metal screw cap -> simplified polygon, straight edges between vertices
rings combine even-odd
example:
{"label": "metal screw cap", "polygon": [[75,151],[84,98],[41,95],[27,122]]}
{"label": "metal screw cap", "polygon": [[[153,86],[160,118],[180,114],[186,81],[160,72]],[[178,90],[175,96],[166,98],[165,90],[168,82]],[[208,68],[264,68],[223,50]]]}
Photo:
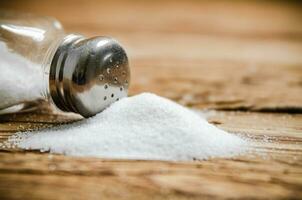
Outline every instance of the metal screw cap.
{"label": "metal screw cap", "polygon": [[87,39],[79,35],[68,35],[63,41],[57,50],[51,63],[49,79],[49,85],[51,97],[57,107],[64,111],[68,111],[78,113],[85,117],[90,117],[102,111],[112,103],[128,95],[127,94],[130,78],[130,71],[128,63],[128,59],[125,51],[117,41],[108,37],[96,37]]}

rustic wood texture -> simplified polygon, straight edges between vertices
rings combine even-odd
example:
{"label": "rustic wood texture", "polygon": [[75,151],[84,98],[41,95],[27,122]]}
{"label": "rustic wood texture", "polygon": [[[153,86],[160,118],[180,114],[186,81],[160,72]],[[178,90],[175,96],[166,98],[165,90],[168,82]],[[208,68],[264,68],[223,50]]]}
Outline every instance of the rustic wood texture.
{"label": "rustic wood texture", "polygon": [[[244,199],[302,199],[302,30],[302,7],[298,2],[264,1],[157,1],[31,1],[0,1],[0,7],[54,16],[62,22],[68,32],[79,32],[89,36],[98,35],[111,35],[123,43],[129,53],[132,72],[131,95],[146,91],[153,92],[174,100],[184,105],[198,109],[219,110],[206,113],[209,121],[227,131],[245,136],[251,139],[253,148],[248,154],[232,158],[217,158],[205,161],[183,162],[108,160],[92,158],[79,158],[35,152],[1,148],[0,153],[0,199],[169,199]],[[18,131],[49,127],[78,120],[80,118],[59,114],[54,114],[44,109],[29,113],[0,116],[0,142],[5,142],[9,136]]]}

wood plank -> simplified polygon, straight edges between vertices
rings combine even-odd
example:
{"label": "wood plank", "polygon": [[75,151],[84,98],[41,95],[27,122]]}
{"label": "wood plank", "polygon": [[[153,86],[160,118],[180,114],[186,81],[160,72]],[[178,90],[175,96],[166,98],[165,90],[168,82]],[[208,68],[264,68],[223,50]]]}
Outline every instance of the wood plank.
{"label": "wood plank", "polygon": [[[246,135],[253,140],[253,150],[247,154],[230,159],[212,159],[207,161],[183,162],[109,160],[90,158],[67,157],[59,155],[50,155],[46,153],[4,151],[0,152],[0,180],[4,184],[0,185],[0,194],[3,198],[16,199],[20,198],[27,199],[80,198],[78,199],[97,197],[101,196],[108,199],[122,198],[157,199],[171,198],[176,199],[185,199],[190,198],[194,199],[205,198],[252,198],[256,199],[269,198],[275,199],[286,198],[295,198],[302,195],[302,138],[301,133],[302,115],[235,112],[216,112],[207,113],[209,121],[228,131]],[[50,195],[49,191],[56,191],[56,195]],[[69,193],[65,191],[74,191]]]}

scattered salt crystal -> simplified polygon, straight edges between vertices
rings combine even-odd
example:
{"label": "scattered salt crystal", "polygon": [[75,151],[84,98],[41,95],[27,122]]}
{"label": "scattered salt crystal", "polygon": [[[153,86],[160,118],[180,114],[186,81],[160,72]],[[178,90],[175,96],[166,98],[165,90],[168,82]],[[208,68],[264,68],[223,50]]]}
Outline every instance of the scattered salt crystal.
{"label": "scattered salt crystal", "polygon": [[82,121],[49,129],[33,132],[21,132],[9,138],[9,142],[23,149],[31,149],[76,156],[89,156],[107,158],[132,159],[140,159],[173,160],[171,161],[183,160],[206,159],[212,157],[228,157],[237,155],[243,153],[247,148],[248,142],[237,136],[228,133],[210,124],[196,113],[167,99],[148,93],[144,93],[139,95],[123,99],[113,104],[108,108],[99,114],[91,118],[82,120]]}

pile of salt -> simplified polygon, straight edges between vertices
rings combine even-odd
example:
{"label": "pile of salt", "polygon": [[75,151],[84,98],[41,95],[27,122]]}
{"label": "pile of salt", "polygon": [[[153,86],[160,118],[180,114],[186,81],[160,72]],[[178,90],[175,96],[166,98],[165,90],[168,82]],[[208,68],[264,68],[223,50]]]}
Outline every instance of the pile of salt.
{"label": "pile of salt", "polygon": [[212,157],[228,157],[240,154],[246,150],[248,143],[243,139],[219,129],[210,124],[196,113],[167,99],[148,93],[144,93],[133,97],[125,98],[113,104],[101,113],[91,118],[82,120],[82,121],[45,130],[19,133],[9,138],[9,143],[24,149],[32,149],[76,156],[89,156],[107,158],[132,159],[181,160],[206,159]]}

